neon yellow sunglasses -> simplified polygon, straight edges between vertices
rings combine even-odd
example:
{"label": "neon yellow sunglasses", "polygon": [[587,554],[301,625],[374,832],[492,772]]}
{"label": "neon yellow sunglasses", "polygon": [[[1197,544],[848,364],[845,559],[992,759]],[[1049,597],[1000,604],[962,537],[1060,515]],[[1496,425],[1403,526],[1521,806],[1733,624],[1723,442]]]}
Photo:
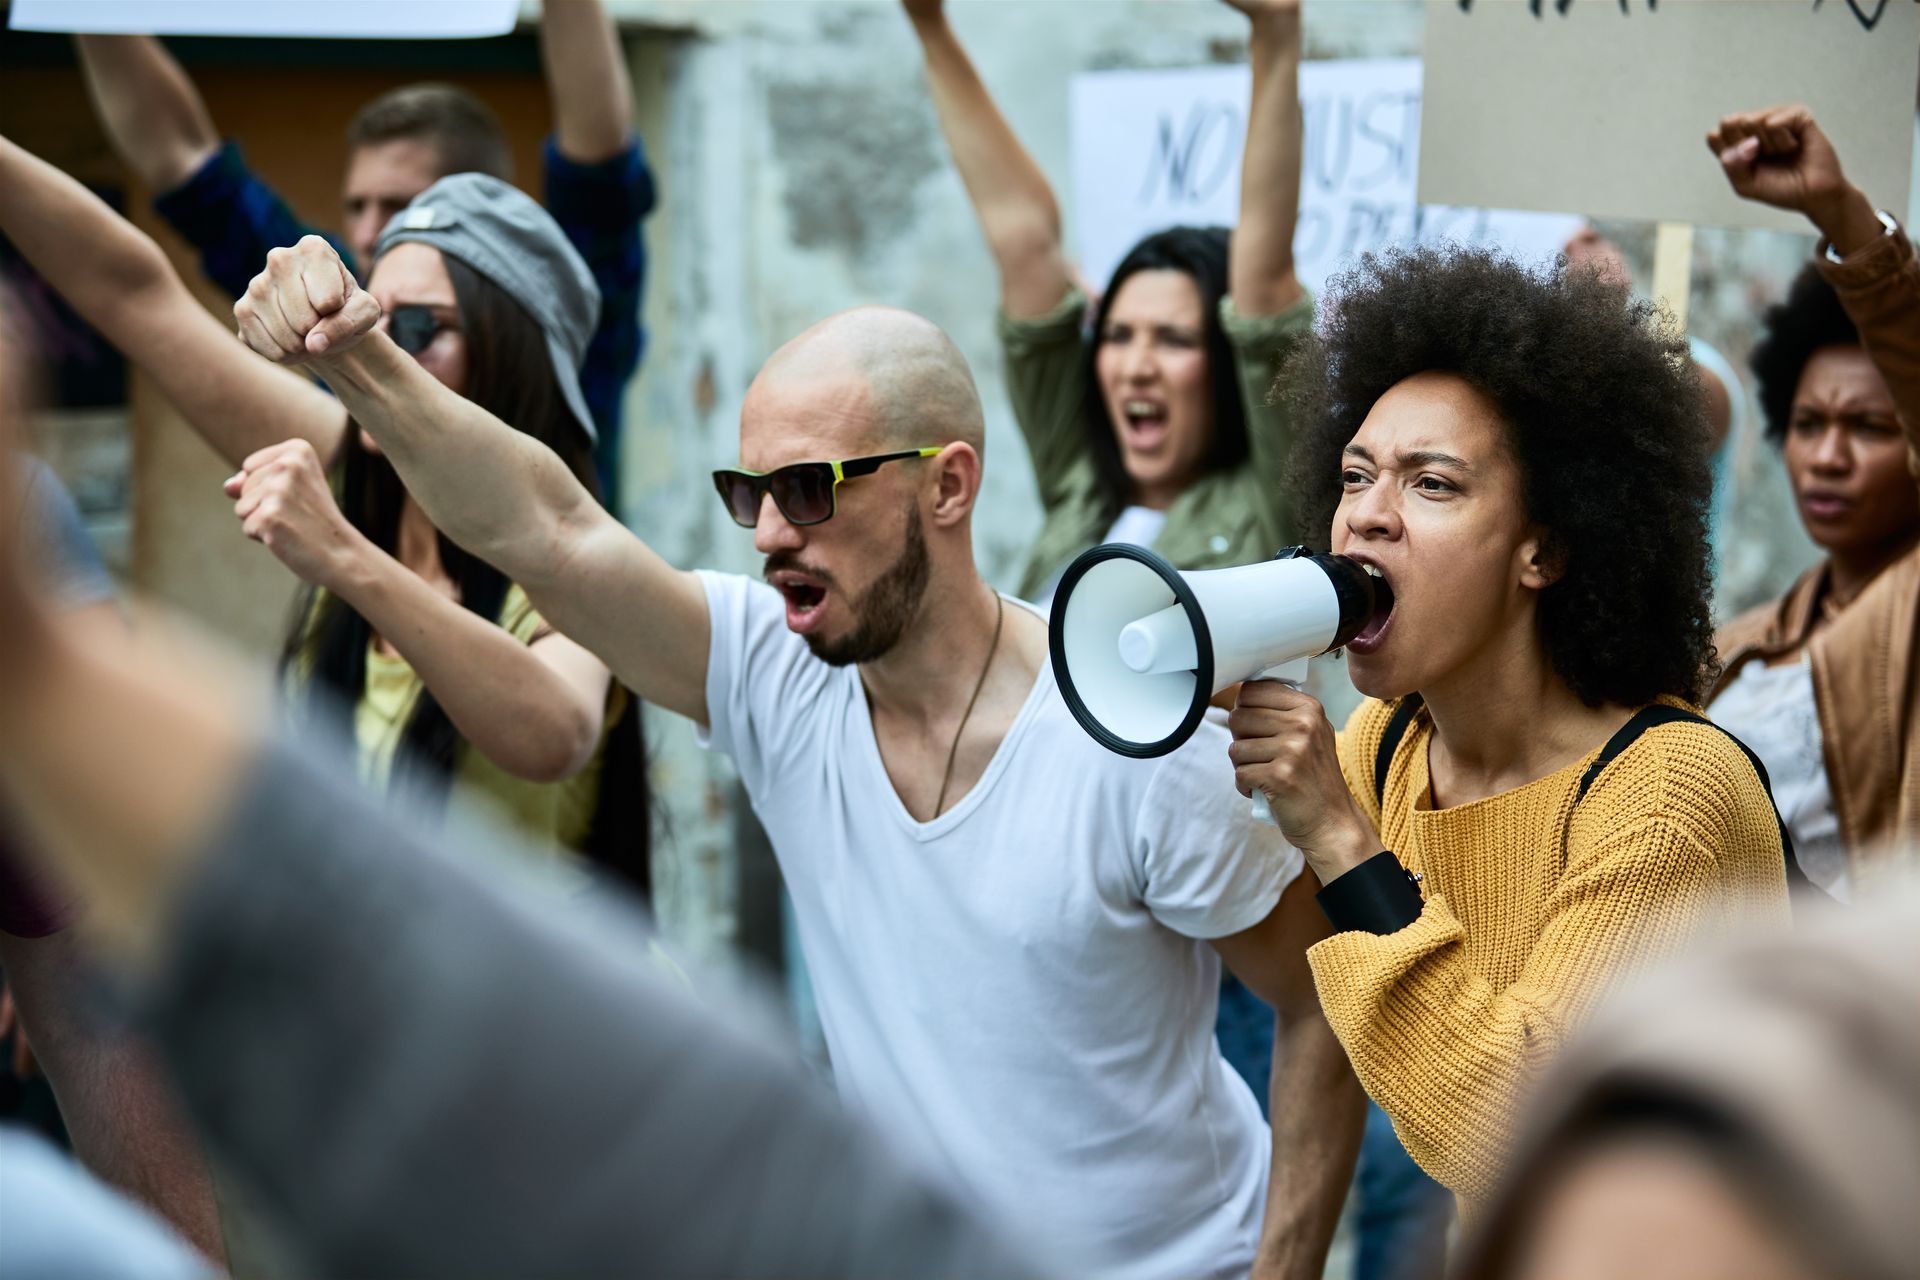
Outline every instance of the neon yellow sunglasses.
{"label": "neon yellow sunglasses", "polygon": [[793,463],[765,473],[734,469],[716,470],[713,475],[716,487],[733,520],[742,527],[755,528],[764,498],[771,493],[778,511],[796,527],[822,523],[835,515],[837,486],[843,481],[873,474],[882,465],[891,461],[924,458],[940,453],[942,447],[934,446],[846,460]]}

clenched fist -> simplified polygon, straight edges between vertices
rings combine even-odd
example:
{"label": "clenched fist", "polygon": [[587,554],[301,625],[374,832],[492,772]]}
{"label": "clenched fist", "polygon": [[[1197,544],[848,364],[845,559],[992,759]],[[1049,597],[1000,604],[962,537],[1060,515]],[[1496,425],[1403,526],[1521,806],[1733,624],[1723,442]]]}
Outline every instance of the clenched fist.
{"label": "clenched fist", "polygon": [[1834,146],[1806,107],[1790,105],[1726,116],[1706,138],[1707,145],[1718,159],[1735,193],[1746,199],[1805,214],[1843,255],[1877,237],[1882,230],[1869,199],[1846,179]]}
{"label": "clenched fist", "polygon": [[264,268],[233,308],[240,338],[257,353],[277,363],[291,364],[348,350],[373,328],[382,311],[377,301],[358,285],[332,246],[319,236],[307,235],[291,248],[271,249]]}
{"label": "clenched fist", "polygon": [[341,580],[372,546],[348,521],[338,507],[313,444],[304,439],[293,439],[262,449],[244,460],[241,471],[225,482],[224,492],[236,500],[234,509],[246,536],[262,544],[304,581],[338,591]]}
{"label": "clenched fist", "polygon": [[1380,851],[1369,821],[1353,799],[1338,762],[1334,731],[1317,699],[1278,680],[1259,680],[1243,684],[1228,723],[1234,739],[1229,751],[1237,786],[1243,794],[1264,793],[1275,821],[1286,839],[1302,852],[1323,884]]}

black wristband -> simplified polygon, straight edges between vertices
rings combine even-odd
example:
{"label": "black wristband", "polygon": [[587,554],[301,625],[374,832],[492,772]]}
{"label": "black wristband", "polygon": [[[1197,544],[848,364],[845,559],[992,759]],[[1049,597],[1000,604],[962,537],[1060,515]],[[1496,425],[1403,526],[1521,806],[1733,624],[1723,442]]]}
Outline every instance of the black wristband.
{"label": "black wristband", "polygon": [[1324,886],[1315,898],[1337,932],[1361,931],[1379,935],[1393,934],[1418,919],[1423,909],[1423,900],[1415,877],[1404,869],[1392,853],[1384,850],[1342,874]]}

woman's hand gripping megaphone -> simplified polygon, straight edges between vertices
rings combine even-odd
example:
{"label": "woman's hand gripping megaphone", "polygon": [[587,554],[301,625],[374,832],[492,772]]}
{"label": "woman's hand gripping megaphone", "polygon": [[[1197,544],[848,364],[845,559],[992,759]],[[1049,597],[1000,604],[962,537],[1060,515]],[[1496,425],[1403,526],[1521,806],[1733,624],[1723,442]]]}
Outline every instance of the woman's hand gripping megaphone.
{"label": "woman's hand gripping megaphone", "polygon": [[1380,851],[1380,844],[1371,824],[1352,796],[1338,759],[1334,731],[1320,703],[1289,680],[1261,678],[1243,684],[1228,723],[1234,739],[1229,751],[1239,791],[1267,805],[1270,817],[1290,843],[1299,848],[1323,884]]}

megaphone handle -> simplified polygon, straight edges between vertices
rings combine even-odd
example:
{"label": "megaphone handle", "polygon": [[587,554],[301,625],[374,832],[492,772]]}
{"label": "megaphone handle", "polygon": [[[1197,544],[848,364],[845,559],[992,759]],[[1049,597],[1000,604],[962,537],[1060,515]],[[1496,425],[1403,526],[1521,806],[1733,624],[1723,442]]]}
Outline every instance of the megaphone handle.
{"label": "megaphone handle", "polygon": [[[1302,657],[1261,672],[1252,678],[1262,680],[1276,680],[1298,689],[1303,687],[1308,677],[1310,658]],[[1278,827],[1264,792],[1256,791],[1252,799],[1251,810],[1252,816],[1256,821]]]}

